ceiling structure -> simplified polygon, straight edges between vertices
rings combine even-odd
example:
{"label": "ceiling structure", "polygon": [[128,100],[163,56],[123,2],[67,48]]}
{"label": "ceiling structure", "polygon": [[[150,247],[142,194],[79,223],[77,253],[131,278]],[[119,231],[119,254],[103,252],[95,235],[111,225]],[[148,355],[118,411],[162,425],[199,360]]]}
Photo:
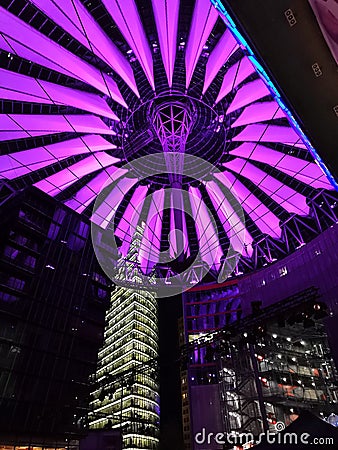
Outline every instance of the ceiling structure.
{"label": "ceiling structure", "polygon": [[[261,58],[272,77],[276,82],[283,97],[297,117],[318,152],[330,169],[331,173],[338,177],[338,154],[337,150],[338,134],[338,67],[334,55],[331,51],[324,37],[312,7],[327,15],[325,22],[328,32],[337,34],[338,24],[338,2],[334,0],[276,0],[269,2],[262,0],[243,0],[239,2],[235,0],[224,0],[222,2],[250,44]],[[334,36],[337,43],[338,37]]]}
{"label": "ceiling structure", "polygon": [[176,274],[189,263],[189,267],[206,266],[215,279],[222,271],[231,247],[238,256],[233,268],[236,275],[273,262],[304,244],[337,220],[337,196],[332,185],[311,154],[298,129],[291,125],[288,116],[258,72],[250,56],[209,0],[170,0],[163,2],[152,0],[2,0],[0,11],[0,177],[18,190],[32,184],[79,213],[87,216],[102,229],[115,234],[120,260],[127,262],[133,242],[139,245],[137,265],[140,273],[151,277],[155,272],[167,280],[168,272]]}

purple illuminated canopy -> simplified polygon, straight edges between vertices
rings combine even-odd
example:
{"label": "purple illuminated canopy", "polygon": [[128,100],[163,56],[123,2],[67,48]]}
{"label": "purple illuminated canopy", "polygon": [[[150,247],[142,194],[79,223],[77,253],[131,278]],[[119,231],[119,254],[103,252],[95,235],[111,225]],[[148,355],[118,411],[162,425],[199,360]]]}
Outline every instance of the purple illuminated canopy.
{"label": "purple illuminated canopy", "polygon": [[0,113],[0,122],[1,134],[6,133],[6,138],[0,138],[4,140],[19,139],[19,137],[12,137],[10,133],[19,133],[24,134],[20,137],[26,137],[64,132],[87,133],[95,133],[100,134],[115,135],[116,133],[107,126],[101,119],[96,116],[88,115],[38,115],[12,114],[5,115]]}
{"label": "purple illuminated canopy", "polygon": [[222,83],[221,88],[216,100],[216,104],[220,101],[241,83],[245,80],[251,75],[255,73],[255,70],[249,59],[247,57],[243,57],[241,60],[231,66],[225,74]]}
{"label": "purple illuminated canopy", "polygon": [[309,183],[317,188],[330,189],[330,184],[318,165],[313,162],[308,162],[272,149],[264,146],[251,143],[244,143],[232,151],[231,154],[244,158],[265,163],[305,183]]}
{"label": "purple illuminated canopy", "polygon": [[145,73],[152,88],[154,89],[154,82],[152,57],[148,41],[134,0],[103,0],[104,5],[118,27],[139,61]]}
{"label": "purple illuminated canopy", "polygon": [[226,113],[230,113],[248,105],[269,95],[270,93],[263,81],[258,78],[257,80],[250,82],[239,88],[232,102],[228,108]]}
{"label": "purple illuminated canopy", "polygon": [[112,98],[119,103],[126,107],[127,106],[114,80],[94,67],[43,35],[33,28],[22,21],[6,10],[0,7],[0,33],[11,47],[14,54],[48,68],[90,84],[101,92]]}
{"label": "purple illuminated canopy", "polygon": [[240,47],[228,29],[227,29],[218,43],[215,48],[211,53],[208,59],[206,66],[206,72],[204,85],[203,90],[204,94],[214,79],[221,68],[227,61],[232,54]]}
{"label": "purple illuminated canopy", "polygon": [[[197,0],[184,6],[183,0],[150,1],[148,10],[134,0],[103,0],[99,14],[94,4],[77,0],[31,0],[26,12],[0,7],[0,47],[3,64],[0,70],[0,138],[2,149],[0,160],[0,178],[18,187],[27,183],[62,201],[80,214],[85,213],[104,232],[112,232],[118,240],[118,251],[122,258],[128,258],[137,233],[141,233],[137,261],[142,274],[151,275],[165,260],[172,270],[187,259],[196,257],[201,265],[209,266],[212,271],[219,274],[228,249],[242,255],[241,263],[249,265],[256,257],[260,243],[267,239],[282,246],[286,235],[285,226],[290,217],[308,221],[319,215],[313,210],[312,200],[332,189],[330,183],[309,152],[298,130],[294,128],[246,54],[209,0]],[[163,155],[165,163],[163,170],[147,176],[132,164],[143,155]],[[186,155],[207,159],[211,166],[206,175],[197,162],[188,176],[184,176]],[[34,14],[46,18],[46,27],[33,20]],[[93,207],[102,190],[107,196]]]}
{"label": "purple illuminated canopy", "polygon": [[209,0],[197,0],[192,18],[192,22],[188,39],[186,51],[186,87],[188,88],[199,58],[210,34],[218,18],[218,14],[211,4]]}
{"label": "purple illuminated canopy", "polygon": [[285,185],[267,173],[253,165],[251,162],[246,161],[236,158],[229,162],[224,164],[224,166],[240,174],[249,179],[269,196],[286,209],[287,211],[302,215],[307,215],[309,211],[309,207],[306,203],[306,197],[296,191],[288,186]]}
{"label": "purple illuminated canopy", "polygon": [[0,68],[0,77],[1,81],[0,88],[0,95],[2,99],[26,102],[61,105],[65,105],[80,109],[115,120],[119,120],[117,116],[109,107],[105,100],[98,95],[52,83],[9,71]]}
{"label": "purple illuminated canopy", "polygon": [[247,106],[244,110],[239,116],[231,125],[232,128],[259,122],[263,122],[275,119],[285,118],[285,114],[278,106],[275,102],[264,102],[262,103],[258,102]]}
{"label": "purple illuminated canopy", "polygon": [[161,2],[154,0],[152,0],[153,9],[159,37],[160,47],[168,81],[169,87],[172,87],[172,81],[176,56],[177,38],[177,32],[180,0],[173,0],[170,2]]}
{"label": "purple illuminated canopy", "polygon": [[131,66],[125,57],[98,25],[82,3],[78,0],[59,0],[55,2],[52,0],[32,0],[31,2],[47,15],[52,18],[59,26],[77,39],[83,45],[104,61],[123,78],[131,89],[138,95],[139,95]]}

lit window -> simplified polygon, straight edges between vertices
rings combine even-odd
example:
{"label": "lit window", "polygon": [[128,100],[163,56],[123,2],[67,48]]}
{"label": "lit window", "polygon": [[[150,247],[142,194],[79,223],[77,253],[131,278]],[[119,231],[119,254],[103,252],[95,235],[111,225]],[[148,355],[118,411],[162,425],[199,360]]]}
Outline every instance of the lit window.
{"label": "lit window", "polygon": [[279,276],[281,277],[287,275],[288,271],[286,266],[282,266],[284,267],[279,268]]}

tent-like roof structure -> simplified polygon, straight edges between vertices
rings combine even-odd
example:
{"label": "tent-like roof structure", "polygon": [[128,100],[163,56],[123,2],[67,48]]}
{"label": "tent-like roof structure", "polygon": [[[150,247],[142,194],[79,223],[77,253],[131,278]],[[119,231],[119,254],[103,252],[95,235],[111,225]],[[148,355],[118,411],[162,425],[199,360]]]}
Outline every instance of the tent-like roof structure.
{"label": "tent-like roof structure", "polygon": [[16,188],[33,185],[78,212],[91,218],[97,226],[114,234],[120,258],[128,259],[136,230],[143,231],[137,262],[142,273],[148,275],[163,268],[177,274],[177,262],[197,260],[217,278],[231,249],[236,261],[230,268],[238,274],[273,262],[305,243],[336,221],[336,193],[327,175],[320,166],[306,139],[279,100],[277,90],[260,75],[258,63],[239,39],[227,17],[221,15],[209,0],[108,0],[3,0],[0,9],[0,138],[1,142],[0,177]]}

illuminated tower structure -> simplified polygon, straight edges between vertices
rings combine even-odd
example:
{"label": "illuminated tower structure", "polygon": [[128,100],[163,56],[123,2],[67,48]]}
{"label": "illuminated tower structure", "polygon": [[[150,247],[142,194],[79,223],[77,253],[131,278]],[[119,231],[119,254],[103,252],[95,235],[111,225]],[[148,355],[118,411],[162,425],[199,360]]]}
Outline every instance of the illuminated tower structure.
{"label": "illuminated tower structure", "polygon": [[[112,294],[110,306],[106,318],[106,327],[104,335],[104,344],[99,353],[98,369],[95,378],[91,412],[89,418],[91,428],[121,428],[123,437],[123,449],[134,449],[157,450],[159,441],[159,390],[157,369],[158,351],[158,310],[156,297],[152,292],[122,287],[117,287]],[[127,259],[130,270],[129,275],[135,284],[141,282],[135,263],[137,256],[137,250],[142,230],[138,227],[135,236],[134,244],[130,250]]]}

